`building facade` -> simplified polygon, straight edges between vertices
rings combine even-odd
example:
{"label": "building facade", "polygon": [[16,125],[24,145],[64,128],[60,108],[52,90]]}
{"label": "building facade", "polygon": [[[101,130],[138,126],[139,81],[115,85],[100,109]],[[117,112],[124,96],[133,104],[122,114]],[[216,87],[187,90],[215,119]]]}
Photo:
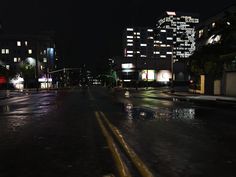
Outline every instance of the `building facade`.
{"label": "building facade", "polygon": [[[15,77],[22,78],[19,80],[26,79],[23,77],[28,77],[29,81],[28,86],[33,86],[33,82],[35,84],[35,78],[39,82],[41,87],[47,87],[42,82],[52,82],[51,76],[49,76],[49,72],[57,68],[57,57],[55,43],[52,36],[47,34],[39,35],[18,35],[0,34],[0,66],[6,68],[10,73],[14,73]],[[12,81],[15,82],[17,81]]]}
{"label": "building facade", "polygon": [[[196,33],[197,50],[201,52],[205,49],[212,48],[216,47],[219,50],[215,50],[207,53],[210,55],[216,56],[211,61],[216,63],[217,68],[219,68],[220,72],[217,72],[218,78],[211,78],[205,81],[205,85],[204,92],[208,94],[224,95],[231,96],[236,96],[236,90],[235,88],[236,82],[236,36],[236,4],[228,6],[221,10],[217,13],[211,16],[204,21],[198,25]],[[209,77],[205,72],[206,79]]]}
{"label": "building facade", "polygon": [[195,37],[195,28],[198,24],[199,23],[199,19],[197,15],[196,14],[192,14],[180,12],[174,12],[166,11],[163,16],[159,18],[156,27],[162,29],[172,29],[173,31],[173,57],[175,60],[179,60],[187,58],[192,55],[196,48]]}
{"label": "building facade", "polygon": [[179,82],[188,81],[189,79],[189,74],[187,65],[187,61],[186,59],[190,57],[194,52],[196,50],[195,33],[196,33],[195,28],[199,22],[199,20],[198,15],[194,14],[180,12],[170,11],[166,11],[158,20],[156,26],[157,29],[166,30],[173,30],[173,35],[171,39],[173,40],[172,50],[173,52],[173,78],[174,80]]}
{"label": "building facade", "polygon": [[[146,81],[150,82],[152,81],[163,82],[168,83],[171,77],[170,71],[171,70],[172,50],[172,29],[164,30],[151,28],[137,27],[130,27],[125,29],[123,36],[123,41],[124,57],[120,58],[121,59],[116,59],[116,65],[120,73],[118,74],[123,80],[128,82],[133,81],[137,82],[138,81]],[[160,72],[166,72],[165,77],[161,79],[158,76]]]}

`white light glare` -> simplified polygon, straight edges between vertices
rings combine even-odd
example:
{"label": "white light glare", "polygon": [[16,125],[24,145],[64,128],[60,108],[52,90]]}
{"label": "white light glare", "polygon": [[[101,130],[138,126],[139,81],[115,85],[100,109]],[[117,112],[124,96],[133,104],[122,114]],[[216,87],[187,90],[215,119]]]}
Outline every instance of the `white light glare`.
{"label": "white light glare", "polygon": [[133,31],[133,28],[127,28],[127,31]]}
{"label": "white light glare", "polygon": [[165,12],[168,14],[166,15],[172,16],[176,16],[176,12],[172,11],[174,12],[169,11]]}

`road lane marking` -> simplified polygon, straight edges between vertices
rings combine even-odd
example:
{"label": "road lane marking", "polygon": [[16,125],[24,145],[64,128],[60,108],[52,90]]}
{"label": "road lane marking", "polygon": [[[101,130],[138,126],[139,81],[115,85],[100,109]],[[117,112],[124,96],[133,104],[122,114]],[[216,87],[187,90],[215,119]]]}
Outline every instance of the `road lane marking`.
{"label": "road lane marking", "polygon": [[116,145],[112,137],[108,132],[108,131],[105,126],[101,119],[101,118],[98,112],[95,112],[95,115],[99,125],[102,131],[102,132],[105,137],[108,144],[110,150],[114,159],[115,163],[119,173],[120,177],[131,177],[131,175],[126,165],[123,161],[119,153]]}
{"label": "road lane marking", "polygon": [[154,176],[148,168],[144,163],[134,151],[125,141],[122,135],[118,129],[109,121],[103,112],[100,112],[101,115],[103,119],[107,124],[110,129],[113,133],[129,157],[139,172],[143,177],[154,177]]}

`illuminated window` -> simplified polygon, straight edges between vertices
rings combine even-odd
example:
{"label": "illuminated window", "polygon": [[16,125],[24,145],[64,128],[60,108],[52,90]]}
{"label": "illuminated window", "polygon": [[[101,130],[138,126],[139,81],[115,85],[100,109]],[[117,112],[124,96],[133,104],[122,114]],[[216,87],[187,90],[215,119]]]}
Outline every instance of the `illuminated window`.
{"label": "illuminated window", "polygon": [[127,53],[132,54],[134,52],[132,51],[127,51]]}
{"label": "illuminated window", "polygon": [[132,39],[128,39],[127,42],[133,42],[133,40]]}
{"label": "illuminated window", "polygon": [[133,31],[133,28],[127,28],[127,31]]}
{"label": "illuminated window", "polygon": [[46,63],[47,62],[47,58],[43,58],[43,62]]}
{"label": "illuminated window", "polygon": [[18,59],[18,62],[22,61],[21,60],[20,56]]}
{"label": "illuminated window", "polygon": [[230,22],[226,22],[228,23],[226,24],[230,26],[232,24]]}
{"label": "illuminated window", "polygon": [[141,57],[145,57],[144,58],[148,56],[144,55],[141,55]]}
{"label": "illuminated window", "polygon": [[18,61],[16,57],[14,58],[14,62],[17,62]]}
{"label": "illuminated window", "polygon": [[160,54],[160,52],[158,51],[154,51],[154,54]]}
{"label": "illuminated window", "polygon": [[140,46],[147,46],[147,44],[140,44]]}
{"label": "illuminated window", "polygon": [[41,64],[40,69],[43,70],[43,66]]}
{"label": "illuminated window", "polygon": [[6,65],[6,69],[9,70],[10,69],[10,65]]}
{"label": "illuminated window", "polygon": [[212,28],[215,28],[216,25],[214,21],[212,24]]}
{"label": "illuminated window", "polygon": [[166,11],[167,15],[172,16],[176,16],[176,12],[167,11],[167,13]]}
{"label": "illuminated window", "polygon": [[161,30],[161,32],[166,32],[166,30]]}
{"label": "illuminated window", "polygon": [[140,35],[140,32],[137,32],[137,35]]}
{"label": "illuminated window", "polygon": [[2,54],[5,54],[6,52],[5,48],[4,50],[3,48],[1,51]]}
{"label": "illuminated window", "polygon": [[17,46],[21,46],[21,41],[17,41]]}
{"label": "illuminated window", "polygon": [[163,58],[166,58],[166,55],[162,55],[159,57]]}
{"label": "illuminated window", "polygon": [[127,36],[128,39],[133,39],[133,36]]}
{"label": "illuminated window", "polygon": [[132,43],[128,43],[127,46],[133,46],[133,44]]}
{"label": "illuminated window", "polygon": [[165,54],[172,54],[172,52],[168,52]]}
{"label": "illuminated window", "polygon": [[148,37],[148,39],[153,39],[153,37]]}
{"label": "illuminated window", "polygon": [[28,54],[32,54],[32,49],[29,49],[28,52]]}
{"label": "illuminated window", "polygon": [[7,49],[5,50],[6,54],[9,54],[9,49]]}
{"label": "illuminated window", "polygon": [[141,72],[141,76],[142,80],[151,81],[155,80],[155,70],[142,70]]}
{"label": "illuminated window", "polygon": [[121,65],[122,69],[130,69],[134,68],[134,65],[131,63],[125,63]]}
{"label": "illuminated window", "polygon": [[203,36],[204,30],[202,29],[203,30],[199,30],[199,38],[201,38]]}
{"label": "illuminated window", "polygon": [[150,32],[153,32],[153,29],[149,29],[146,31]]}
{"label": "illuminated window", "polygon": [[133,55],[127,55],[127,57],[133,57]]}
{"label": "illuminated window", "polygon": [[173,40],[173,38],[171,37],[167,37],[167,40]]}
{"label": "illuminated window", "polygon": [[25,46],[28,46],[28,42],[26,40],[25,42]]}

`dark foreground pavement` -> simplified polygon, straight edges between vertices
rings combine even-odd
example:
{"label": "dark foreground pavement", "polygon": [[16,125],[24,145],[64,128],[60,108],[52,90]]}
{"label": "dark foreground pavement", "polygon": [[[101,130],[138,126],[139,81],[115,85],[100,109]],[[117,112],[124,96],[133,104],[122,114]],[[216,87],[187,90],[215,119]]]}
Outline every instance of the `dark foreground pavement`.
{"label": "dark foreground pavement", "polygon": [[[119,175],[118,167],[111,149],[97,120],[96,113],[104,114],[112,124],[118,128],[119,136],[124,138],[131,149],[135,151],[138,156],[154,176],[171,177],[231,177],[236,176],[236,110],[234,106],[229,107],[222,104],[216,106],[208,103],[199,103],[177,100],[160,92],[154,91],[132,92],[126,94],[122,91],[114,91],[102,88],[92,88],[87,90],[77,90],[42,93],[15,97],[0,101],[0,177],[14,176],[19,177],[38,176],[42,177],[61,176],[73,177],[78,176],[103,176],[109,174]],[[120,144],[116,141],[119,153],[133,176],[145,176],[140,174],[134,164]],[[115,140],[115,135],[110,130],[109,132]],[[109,125],[104,127],[108,129]]]}
{"label": "dark foreground pavement", "polygon": [[94,109],[92,104],[88,97],[87,92],[75,91],[63,91],[59,92],[42,93],[11,98],[0,102],[1,107],[0,120],[0,177],[49,177],[102,176],[115,172],[114,164],[107,145],[94,116]]}

